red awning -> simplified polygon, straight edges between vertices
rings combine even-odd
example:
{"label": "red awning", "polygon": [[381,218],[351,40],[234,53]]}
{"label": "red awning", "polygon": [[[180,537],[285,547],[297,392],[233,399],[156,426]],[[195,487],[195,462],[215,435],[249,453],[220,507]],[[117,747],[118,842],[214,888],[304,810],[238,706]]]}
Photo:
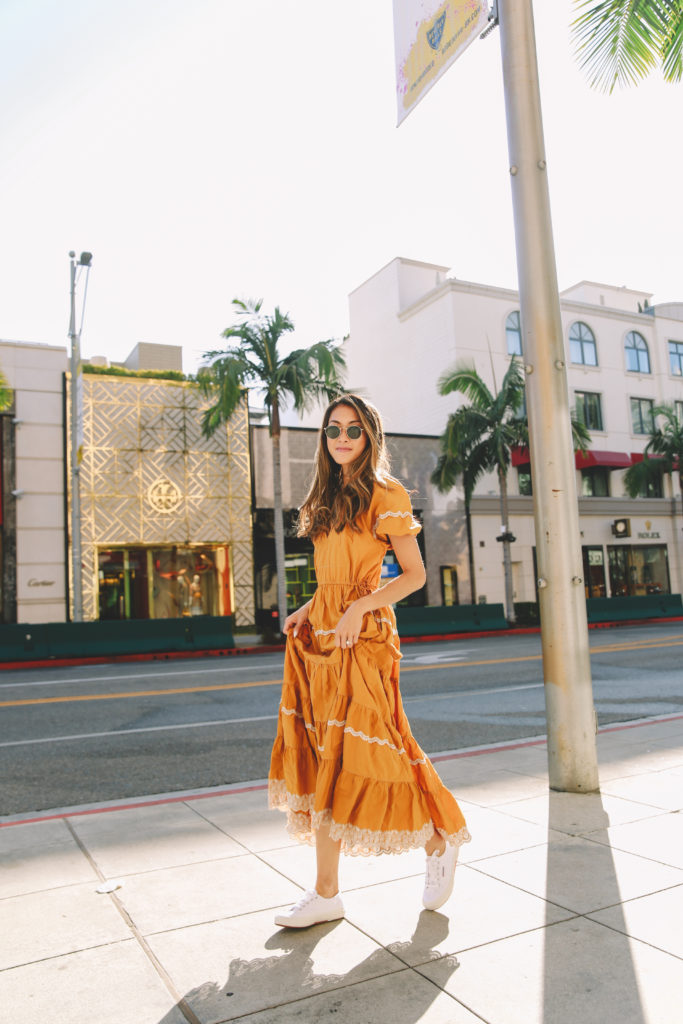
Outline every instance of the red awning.
{"label": "red awning", "polygon": [[[636,453],[631,453],[631,458],[633,463],[642,462],[645,456],[643,452],[638,452]],[[665,455],[657,453],[649,453],[647,457],[649,461],[654,461],[663,459]],[[675,471],[678,471],[678,461],[675,457],[672,464]]]}
{"label": "red awning", "polygon": [[594,467],[619,468],[628,468],[632,463],[631,457],[628,453],[609,451],[589,450],[584,454],[579,451],[575,452],[575,464],[577,469],[582,469]]}
{"label": "red awning", "polygon": [[530,455],[528,447],[515,447],[511,449],[511,463],[513,467],[516,467],[529,464],[530,462]]}

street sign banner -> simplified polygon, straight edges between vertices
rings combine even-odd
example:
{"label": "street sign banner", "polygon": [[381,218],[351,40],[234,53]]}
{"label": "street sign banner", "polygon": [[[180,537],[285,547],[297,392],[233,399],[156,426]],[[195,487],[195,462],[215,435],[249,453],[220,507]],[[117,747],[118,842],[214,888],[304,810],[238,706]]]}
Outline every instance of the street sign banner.
{"label": "street sign banner", "polygon": [[485,28],[488,20],[488,5],[481,0],[398,0],[393,0],[398,120],[399,124],[454,61]]}

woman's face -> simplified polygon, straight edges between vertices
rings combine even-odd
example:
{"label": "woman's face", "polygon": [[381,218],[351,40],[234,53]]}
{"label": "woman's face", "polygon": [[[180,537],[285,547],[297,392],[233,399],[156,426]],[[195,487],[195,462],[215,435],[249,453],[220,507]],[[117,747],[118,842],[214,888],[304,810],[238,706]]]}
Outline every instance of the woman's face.
{"label": "woman's face", "polygon": [[351,466],[362,453],[368,445],[368,439],[364,429],[356,440],[348,438],[347,428],[363,426],[354,407],[343,405],[337,405],[332,411],[327,426],[340,428],[340,434],[335,438],[326,437],[328,452],[335,463],[341,466],[345,478],[348,476]]}

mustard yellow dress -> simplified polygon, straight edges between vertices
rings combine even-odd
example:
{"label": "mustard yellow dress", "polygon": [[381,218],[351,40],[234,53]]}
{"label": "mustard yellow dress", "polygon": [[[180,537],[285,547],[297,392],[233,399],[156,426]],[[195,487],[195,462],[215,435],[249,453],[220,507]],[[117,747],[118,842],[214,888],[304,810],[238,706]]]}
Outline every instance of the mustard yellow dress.
{"label": "mustard yellow dress", "polygon": [[390,536],[416,535],[421,527],[413,517],[409,495],[399,482],[390,478],[386,486],[376,483],[370,508],[360,521],[360,534],[347,527],[340,533],[333,531],[315,542],[315,569],[318,584],[305,626],[287,638],[282,695],[269,775],[269,806],[287,812],[289,833],[302,842],[314,843],[314,831],[322,824],[329,824],[331,838],[342,840],[342,852],[353,855],[396,853],[425,845],[435,827],[451,844],[458,845],[470,839],[460,807],[412,736],[399,691],[399,661],[401,656],[393,609],[388,606],[366,614],[358,642],[345,650],[334,645],[334,629],[347,607],[359,596],[373,592],[379,586],[381,567]]}

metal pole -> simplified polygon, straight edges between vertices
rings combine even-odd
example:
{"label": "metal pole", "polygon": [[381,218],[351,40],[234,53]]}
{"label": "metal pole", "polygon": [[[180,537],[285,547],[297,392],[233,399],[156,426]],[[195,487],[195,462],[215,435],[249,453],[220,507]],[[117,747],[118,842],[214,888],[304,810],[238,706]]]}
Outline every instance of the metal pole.
{"label": "metal pole", "polygon": [[76,275],[75,253],[70,251],[70,324],[69,328],[70,348],[70,450],[71,508],[71,535],[72,621],[82,622],[81,540],[80,531],[80,491],[78,445],[78,403],[77,399],[78,377],[80,370],[80,336],[76,329],[75,293]]}
{"label": "metal pole", "polygon": [[499,0],[499,18],[524,352],[532,470],[547,727],[550,788],[574,793],[595,791],[599,788],[586,610],[567,381],[546,168],[531,0]]}

